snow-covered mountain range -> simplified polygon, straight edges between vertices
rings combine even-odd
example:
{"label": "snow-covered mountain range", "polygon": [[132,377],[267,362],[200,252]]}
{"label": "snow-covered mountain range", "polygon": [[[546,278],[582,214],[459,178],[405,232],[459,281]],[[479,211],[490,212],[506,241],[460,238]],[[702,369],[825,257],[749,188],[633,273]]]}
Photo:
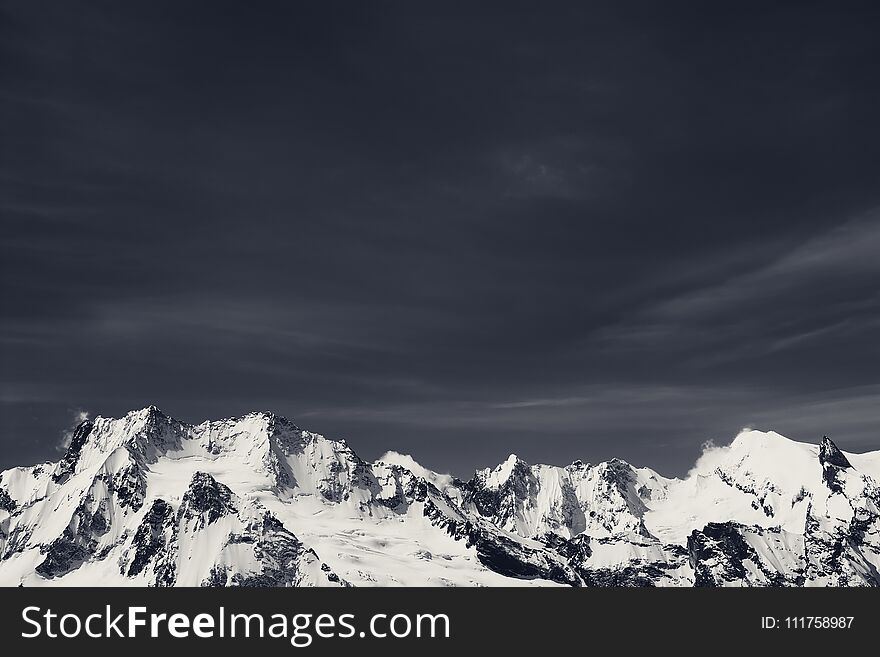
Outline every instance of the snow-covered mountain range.
{"label": "snow-covered mountain range", "polygon": [[0,474],[0,585],[299,586],[397,585],[740,586],[876,586],[880,578],[880,452],[847,455],[826,438],[818,445],[795,442],[773,432],[743,431],[728,446],[708,448],[685,479],[670,479],[616,459],[598,464],[531,465],[512,455],[497,467],[478,471],[468,482],[431,471],[404,455],[390,452],[374,463],[362,460],[346,443],[300,429],[287,419],[266,412],[188,426],[150,406],[119,419],[99,418],[79,424],[61,461],[11,469]]}

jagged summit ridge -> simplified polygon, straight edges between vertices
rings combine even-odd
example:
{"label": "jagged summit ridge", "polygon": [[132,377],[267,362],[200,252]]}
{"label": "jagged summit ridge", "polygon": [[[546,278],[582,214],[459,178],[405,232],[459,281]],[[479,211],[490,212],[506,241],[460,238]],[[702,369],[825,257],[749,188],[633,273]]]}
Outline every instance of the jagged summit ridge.
{"label": "jagged summit ridge", "polygon": [[819,448],[819,458],[823,466],[829,465],[839,468],[851,468],[852,466],[841,450],[837,447],[833,441],[824,435]]}
{"label": "jagged summit ridge", "polygon": [[480,469],[467,482],[427,469],[408,456],[391,451],[373,463],[360,458],[347,443],[302,429],[289,419],[266,411],[187,425],[150,406],[117,419],[100,417],[79,424],[59,462],[8,470],[0,474],[0,585],[99,584],[243,586],[360,585],[572,585],[576,586],[879,585],[880,496],[875,482],[880,470],[880,453],[845,454],[827,437],[818,445],[794,442],[774,432],[742,431],[729,445],[707,449],[687,478],[675,480],[618,459],[597,463],[574,462],[566,466],[530,464],[513,453],[496,467]]}

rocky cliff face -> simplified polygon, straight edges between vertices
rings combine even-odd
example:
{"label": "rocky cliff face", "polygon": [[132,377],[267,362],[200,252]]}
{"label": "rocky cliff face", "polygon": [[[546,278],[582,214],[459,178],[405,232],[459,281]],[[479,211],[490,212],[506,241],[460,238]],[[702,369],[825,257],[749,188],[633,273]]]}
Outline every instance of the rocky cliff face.
{"label": "rocky cliff face", "polygon": [[156,499],[141,521],[120,561],[120,574],[132,578],[146,578],[146,583],[153,586],[195,585],[208,586],[296,586],[347,585],[272,514],[257,504],[240,498],[209,474],[195,472],[176,512],[166,500]]}
{"label": "rocky cliff face", "polygon": [[513,455],[497,467],[480,470],[467,482],[430,471],[404,456],[392,453],[376,462],[363,461],[344,441],[329,440],[270,413],[255,413],[239,418],[186,425],[150,407],[118,419],[99,418],[78,426],[61,461],[0,473],[0,585],[66,584],[176,586],[524,585],[614,586],[872,586],[880,584],[880,493],[874,480],[880,470],[879,454],[845,455],[827,437],[818,445],[796,443],[773,433],[743,432],[728,446],[708,450],[685,480],[671,479],[616,459],[599,464],[531,465]]}
{"label": "rocky cliff face", "polygon": [[583,534],[605,538],[628,533],[646,534],[642,519],[650,504],[665,498],[668,481],[647,468],[637,469],[617,459],[595,465],[585,464],[579,461],[565,467],[542,465],[531,466],[512,454],[509,459],[496,468],[479,471],[463,487],[464,507],[501,528],[529,538],[538,538],[547,534],[568,538]]}

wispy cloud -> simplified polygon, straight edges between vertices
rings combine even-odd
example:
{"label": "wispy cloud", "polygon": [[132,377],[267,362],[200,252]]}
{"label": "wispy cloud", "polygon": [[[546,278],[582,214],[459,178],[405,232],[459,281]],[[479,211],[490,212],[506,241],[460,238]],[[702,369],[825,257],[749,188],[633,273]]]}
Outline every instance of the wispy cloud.
{"label": "wispy cloud", "polygon": [[823,339],[840,338],[880,327],[880,297],[875,286],[865,286],[865,276],[880,275],[880,211],[875,211],[807,240],[772,260],[714,283],[649,304],[620,322],[602,329],[598,335],[599,341],[620,349],[657,348],[695,352],[706,355],[706,362],[718,363],[725,360],[783,351]]}
{"label": "wispy cloud", "polygon": [[728,310],[732,307],[755,299],[772,297],[792,288],[807,285],[818,280],[866,272],[880,272],[880,212],[874,212],[869,215],[848,222],[801,244],[782,256],[754,270],[734,277],[722,283],[665,302],[652,309],[650,313],[658,317],[681,318],[706,315],[721,309]]}

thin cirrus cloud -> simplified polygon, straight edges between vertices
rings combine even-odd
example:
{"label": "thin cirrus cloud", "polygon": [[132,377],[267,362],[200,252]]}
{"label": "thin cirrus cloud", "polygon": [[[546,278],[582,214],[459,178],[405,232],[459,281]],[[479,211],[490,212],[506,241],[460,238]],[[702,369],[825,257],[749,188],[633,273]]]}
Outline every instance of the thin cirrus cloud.
{"label": "thin cirrus cloud", "polygon": [[880,272],[880,214],[873,212],[811,238],[787,252],[744,272],[731,274],[726,280],[650,304],[627,321],[604,329],[601,338],[618,347],[644,348],[661,342],[667,346],[683,348],[691,340],[717,344],[730,343],[731,351],[715,354],[721,359],[737,357],[743,353],[759,354],[806,346],[809,341],[844,337],[851,334],[876,330],[880,321],[880,299],[877,288],[870,283]]}

